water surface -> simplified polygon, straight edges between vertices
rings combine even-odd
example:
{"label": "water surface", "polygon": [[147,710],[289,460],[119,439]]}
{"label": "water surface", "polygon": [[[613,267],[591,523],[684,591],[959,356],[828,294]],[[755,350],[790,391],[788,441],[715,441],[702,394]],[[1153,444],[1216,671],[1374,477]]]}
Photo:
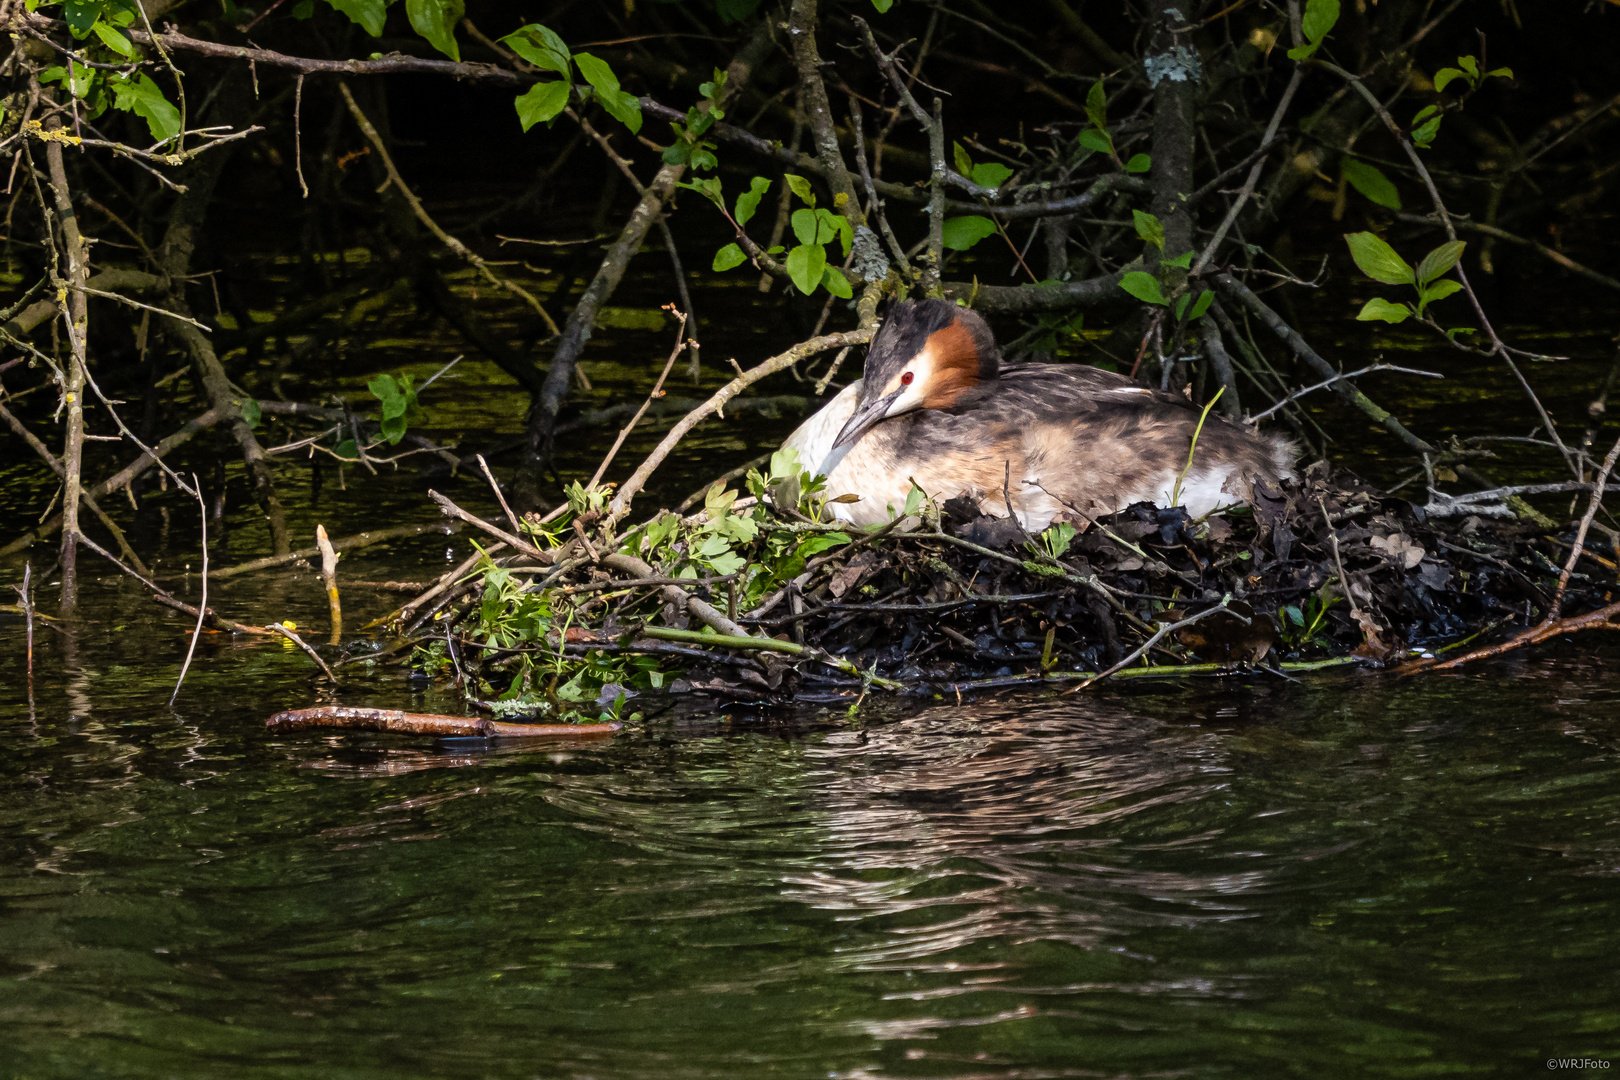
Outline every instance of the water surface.
{"label": "water surface", "polygon": [[[266,737],[268,712],[325,698],[300,654],[276,644],[209,644],[173,711],[166,705],[184,620],[149,613],[120,585],[90,599],[126,623],[41,635],[33,705],[27,700],[18,620],[0,621],[0,1011],[9,1048],[0,1074],[19,1077],[816,1077],[1321,1076],[1526,1075],[1552,1056],[1619,1057],[1620,693],[1612,652],[1520,657],[1452,679],[1321,673],[1306,680],[1195,681],[1061,698],[1027,692],[863,717],[674,710],[603,744],[462,743],[343,733]],[[379,674],[357,677],[341,700],[431,710],[454,703]]]}

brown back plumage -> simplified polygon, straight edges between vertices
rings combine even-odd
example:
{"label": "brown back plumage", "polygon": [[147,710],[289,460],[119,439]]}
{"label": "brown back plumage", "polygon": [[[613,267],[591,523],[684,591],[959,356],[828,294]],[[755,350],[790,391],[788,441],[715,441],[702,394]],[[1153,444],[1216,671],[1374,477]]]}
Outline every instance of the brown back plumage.
{"label": "brown back plumage", "polygon": [[1291,469],[1294,453],[1287,441],[1258,434],[1211,413],[1198,436],[1191,469],[1186,465],[1202,409],[1186,399],[1137,387],[1125,376],[1082,365],[1003,363],[989,328],[978,314],[940,300],[897,304],[874,339],[867,361],[856,415],[842,437],[853,444],[828,475],[828,495],[861,495],[861,503],[839,505],[838,516],[860,523],[886,520],[889,505],[902,505],[913,480],[935,499],[974,495],[988,513],[1017,513],[1028,527],[1043,527],[1053,519],[1085,520],[1142,500],[1167,504],[1174,495],[1196,514],[1250,499],[1254,480],[1274,480]]}

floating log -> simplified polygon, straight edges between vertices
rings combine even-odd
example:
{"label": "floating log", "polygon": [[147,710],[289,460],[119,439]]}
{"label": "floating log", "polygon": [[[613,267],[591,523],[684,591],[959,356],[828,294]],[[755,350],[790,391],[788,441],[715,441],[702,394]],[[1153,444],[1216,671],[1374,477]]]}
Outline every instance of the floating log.
{"label": "floating log", "polygon": [[319,728],[338,728],[447,736],[478,737],[606,737],[618,732],[623,725],[616,723],[584,724],[536,724],[503,722],[473,717],[412,713],[396,710],[341,706],[323,706],[281,712],[266,720],[267,730],[283,732]]}

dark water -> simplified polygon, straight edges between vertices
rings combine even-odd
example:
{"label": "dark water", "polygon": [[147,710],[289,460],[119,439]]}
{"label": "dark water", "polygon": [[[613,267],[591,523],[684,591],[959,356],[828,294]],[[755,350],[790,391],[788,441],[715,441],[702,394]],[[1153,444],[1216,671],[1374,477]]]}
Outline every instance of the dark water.
{"label": "dark water", "polygon": [[[1620,651],[1592,636],[1440,679],[1325,672],[1299,681],[1194,680],[1057,698],[1025,693],[864,716],[669,712],[602,744],[476,745],[356,734],[265,736],[268,713],[326,701],[456,712],[457,702],[388,673],[355,672],[334,692],[289,645],[206,636],[176,707],[167,706],[191,622],[154,606],[141,588],[92,568],[72,634],[41,628],[30,698],[19,618],[0,615],[0,1077],[1324,1077],[1548,1074],[1548,1058],[1620,1059]],[[1447,382],[1369,380],[1366,387],[1429,437],[1527,431],[1533,421],[1504,372],[1405,332],[1346,323],[1312,331],[1347,368],[1377,357],[1447,372]],[[483,514],[495,508],[477,477],[338,474],[285,466],[280,479],[296,537],[432,519],[423,492],[435,486]],[[1555,282],[1501,296],[1515,340],[1574,358],[1527,368],[1558,415],[1578,418],[1612,355],[1604,315],[1564,297],[1557,319],[1535,311]],[[363,408],[365,380],[378,369],[428,376],[462,348],[429,325],[403,318],[366,329],[343,362],[291,394],[310,400],[338,391]],[[475,359],[424,395],[424,433],[480,446],[519,428],[522,396]],[[703,294],[706,390],[806,330],[774,316],[748,285]],[[470,551],[465,537],[429,537],[348,555],[342,566],[351,628],[400,599],[355,582],[429,578]],[[782,436],[793,416],[707,424],[661,472],[649,497],[668,503]],[[308,569],[219,582],[209,601],[231,617],[325,629],[324,599]],[[669,327],[602,330],[590,364],[600,406],[646,388],[668,351]],[[197,510],[170,492],[130,535],[182,595],[196,599]],[[268,540],[236,466],[217,476],[203,483],[228,497],[210,532],[215,566],[263,554]],[[1386,482],[1412,463],[1318,395],[1341,458]],[[22,529],[49,499],[55,481],[9,449],[0,458],[0,518]],[[589,473],[614,429],[606,426],[560,447],[564,474]],[[1503,445],[1503,479],[1552,479],[1544,450]],[[653,263],[615,301],[647,313],[670,297]],[[663,430],[651,422],[634,435],[613,475],[626,475]],[[267,397],[268,360],[241,380]]]}
{"label": "dark water", "polygon": [[[27,699],[18,620],[0,615],[0,1017],[7,1077],[722,1077],[1417,1076],[1545,1073],[1547,1057],[1620,1058],[1620,695],[1612,649],[1524,657],[1449,679],[1325,673],[1297,683],[1196,681],[1059,699],[1025,693],[867,718],[669,713],[603,744],[454,744],[353,734],[265,737],[268,712],[323,699],[301,655],[279,645],[208,643],[175,709],[166,706],[185,621],[149,613],[140,590],[102,582],[87,601],[121,619],[40,636],[33,704]],[[428,711],[453,705],[386,675],[360,676],[338,698]],[[314,592],[290,577],[258,594]]]}

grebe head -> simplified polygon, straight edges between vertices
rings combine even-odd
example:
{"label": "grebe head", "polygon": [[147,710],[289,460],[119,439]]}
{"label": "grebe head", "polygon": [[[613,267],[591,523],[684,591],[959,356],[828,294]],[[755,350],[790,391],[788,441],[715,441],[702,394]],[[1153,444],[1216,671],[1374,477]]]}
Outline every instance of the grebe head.
{"label": "grebe head", "polygon": [[833,444],[834,449],[851,445],[880,420],[923,408],[948,409],[970,388],[996,377],[1001,359],[991,331],[979,314],[943,300],[905,301],[894,306],[872,341],[865,362],[861,395],[854,412]]}

